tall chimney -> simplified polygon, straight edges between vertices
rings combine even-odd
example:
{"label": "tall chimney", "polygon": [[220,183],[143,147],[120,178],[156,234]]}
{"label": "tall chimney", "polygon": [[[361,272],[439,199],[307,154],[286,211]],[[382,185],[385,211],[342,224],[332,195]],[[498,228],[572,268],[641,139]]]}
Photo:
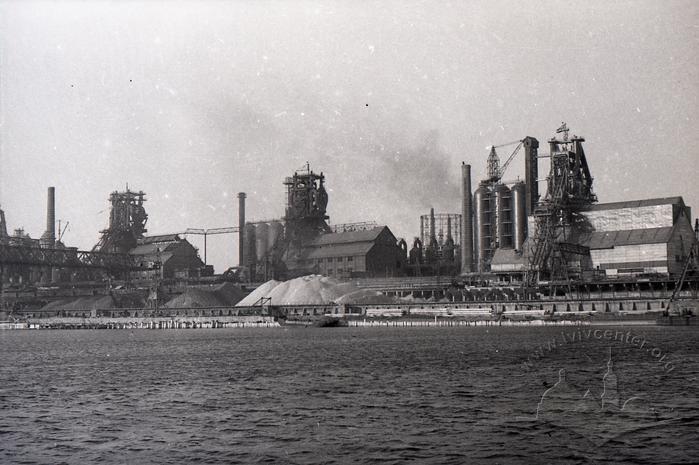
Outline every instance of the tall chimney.
{"label": "tall chimney", "polygon": [[462,162],[462,212],[461,235],[461,273],[468,273],[473,271],[473,226],[471,180],[471,166]]}
{"label": "tall chimney", "polygon": [[40,239],[40,243],[45,247],[50,248],[54,247],[56,238],[55,233],[55,187],[48,187],[47,204],[46,229]]}
{"label": "tall chimney", "polygon": [[246,194],[243,192],[238,193],[239,205],[239,266],[241,267],[245,266],[245,202]]}
{"label": "tall chimney", "polygon": [[527,216],[533,215],[539,199],[538,184],[538,153],[539,143],[537,139],[528,136],[523,139],[525,151],[525,164],[526,202],[526,212]]}

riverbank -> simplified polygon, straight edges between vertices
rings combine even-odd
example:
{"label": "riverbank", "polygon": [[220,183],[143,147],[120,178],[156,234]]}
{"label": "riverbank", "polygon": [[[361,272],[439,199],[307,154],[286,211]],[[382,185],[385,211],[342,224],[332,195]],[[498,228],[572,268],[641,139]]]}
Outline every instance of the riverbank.
{"label": "riverbank", "polygon": [[82,318],[68,317],[31,320],[20,322],[0,322],[0,330],[94,329],[146,329],[150,330],[161,329],[209,329],[232,328],[278,328],[284,326],[322,326],[396,328],[427,327],[527,327],[550,326],[643,326],[664,325],[655,318],[625,318],[583,319],[470,319],[436,318],[338,318],[342,324],[332,325],[318,325],[319,319],[294,320],[276,319],[270,316],[238,316],[236,317],[218,317],[214,319],[206,317],[172,318],[161,317],[145,318],[126,317],[122,318]]}
{"label": "riverbank", "polygon": [[230,328],[270,328],[281,326],[272,316],[220,316],[215,318],[207,317],[187,317],[183,318],[163,317],[90,317],[86,318],[68,317],[60,317],[41,319],[31,319],[21,322],[0,322],[0,330],[41,329],[207,329]]}

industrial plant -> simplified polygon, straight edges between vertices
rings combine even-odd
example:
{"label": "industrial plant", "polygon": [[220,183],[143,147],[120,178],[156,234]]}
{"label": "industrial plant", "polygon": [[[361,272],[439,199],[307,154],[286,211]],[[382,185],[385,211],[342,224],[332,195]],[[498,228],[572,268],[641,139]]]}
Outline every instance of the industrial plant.
{"label": "industrial plant", "polygon": [[[472,228],[474,235],[473,244],[463,243],[463,273],[489,273],[499,281],[518,283],[528,288],[553,283],[571,288],[607,280],[641,277],[648,282],[665,277],[681,277],[689,269],[696,270],[697,260],[696,251],[699,222],[692,228],[691,209],[685,205],[682,196],[600,204],[593,190],[593,181],[583,146],[584,138],[570,134],[565,123],[549,141],[549,154],[539,155],[539,142],[533,137],[525,137],[501,168],[494,147],[488,158],[488,177],[479,183],[478,189],[470,196],[470,168],[463,165],[464,187],[463,212],[464,230]],[[525,182],[515,182],[511,188],[501,180],[505,170],[521,145],[525,148]],[[550,170],[545,179],[546,191],[542,197],[538,192],[538,161],[541,157],[550,159]]]}
{"label": "industrial plant", "polygon": [[[4,211],[0,211],[0,255],[3,319],[66,315],[95,316],[99,314],[119,315],[126,301],[133,315],[167,314],[167,303],[196,288],[204,292],[214,286],[235,286],[239,299],[269,280],[283,281],[310,275],[320,275],[370,290],[384,297],[422,299],[423,304],[487,302],[492,310],[518,302],[514,307],[538,308],[562,298],[582,309],[586,299],[608,300],[645,298],[645,310],[666,310],[670,304],[685,298],[697,299],[699,278],[697,256],[698,220],[692,228],[691,210],[680,196],[600,204],[593,188],[593,179],[583,145],[585,138],[572,134],[564,123],[548,141],[548,153],[541,153],[538,139],[529,136],[488,149],[486,177],[473,186],[471,164],[461,163],[462,196],[453,203],[461,206],[461,212],[425,212],[419,216],[419,229],[412,241],[394,236],[389,226],[366,221],[331,225],[325,174],[314,172],[308,164],[281,182],[287,195],[282,218],[250,222],[246,217],[246,193],[238,193],[238,225],[212,229],[187,228],[165,235],[147,235],[146,193],[129,189],[109,194],[109,222],[90,251],[64,245],[62,226],[56,228],[54,187],[48,187],[45,233],[35,240],[20,228],[8,235]],[[236,234],[239,262],[218,273],[207,262],[207,237],[216,234]],[[106,295],[112,299],[108,309],[76,307],[75,299],[98,300]],[[507,171],[522,152],[525,180],[507,180]],[[203,235],[203,254],[186,239],[190,235]],[[548,173],[540,173],[543,158],[548,161]],[[497,151],[509,152],[503,162]],[[345,303],[342,312],[352,312]],[[235,305],[224,300],[222,306]]]}

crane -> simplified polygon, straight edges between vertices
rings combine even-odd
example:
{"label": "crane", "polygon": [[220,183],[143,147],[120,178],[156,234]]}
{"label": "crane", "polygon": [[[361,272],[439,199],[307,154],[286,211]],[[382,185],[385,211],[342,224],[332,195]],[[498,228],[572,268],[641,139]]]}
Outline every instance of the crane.
{"label": "crane", "polygon": [[678,299],[686,278],[688,271],[693,264],[696,269],[697,257],[698,259],[697,253],[699,249],[699,242],[695,242],[691,247],[680,275],[675,285],[675,287],[667,305],[665,313],[686,316],[686,313],[682,311],[678,308]]}
{"label": "crane", "polygon": [[[490,147],[490,153],[488,157],[487,168],[487,181],[494,184],[501,180],[505,172],[522,146],[524,141],[522,140],[518,140],[498,145],[494,145]],[[499,158],[495,149],[512,145],[517,144],[513,152],[509,156],[503,165],[500,167]]]}
{"label": "crane", "polygon": [[58,229],[59,235],[57,241],[60,242],[61,242],[64,235],[69,225],[69,221],[66,221],[66,223],[62,230],[61,227],[61,220],[59,220]]}
{"label": "crane", "polygon": [[[241,229],[237,226],[232,227],[224,227],[204,229],[202,228],[188,228],[184,231],[177,234],[188,235],[202,235],[204,240],[204,263],[207,264],[207,236],[212,235],[237,233]],[[245,223],[248,224],[253,224],[268,223],[279,220],[258,220]]]}
{"label": "crane", "polygon": [[179,233],[185,235],[203,235],[204,239],[204,264],[207,265],[207,236],[211,235],[222,234],[226,234],[235,233],[239,231],[239,227],[223,227],[221,228],[212,228],[208,229],[194,228],[187,228],[185,232]]}

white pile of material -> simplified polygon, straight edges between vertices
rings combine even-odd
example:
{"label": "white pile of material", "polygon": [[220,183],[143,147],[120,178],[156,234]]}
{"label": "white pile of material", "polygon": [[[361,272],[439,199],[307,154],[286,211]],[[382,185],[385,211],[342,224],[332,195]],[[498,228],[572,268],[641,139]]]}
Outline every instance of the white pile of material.
{"label": "white pile of material", "polygon": [[362,297],[357,300],[364,300],[368,298],[367,293],[372,293],[379,300],[382,296],[378,292],[361,290],[353,283],[344,283],[332,278],[316,275],[310,275],[283,282],[272,280],[264,283],[236,305],[241,306],[252,306],[262,298],[271,298],[271,305],[315,305],[338,303],[357,303],[353,297]]}

